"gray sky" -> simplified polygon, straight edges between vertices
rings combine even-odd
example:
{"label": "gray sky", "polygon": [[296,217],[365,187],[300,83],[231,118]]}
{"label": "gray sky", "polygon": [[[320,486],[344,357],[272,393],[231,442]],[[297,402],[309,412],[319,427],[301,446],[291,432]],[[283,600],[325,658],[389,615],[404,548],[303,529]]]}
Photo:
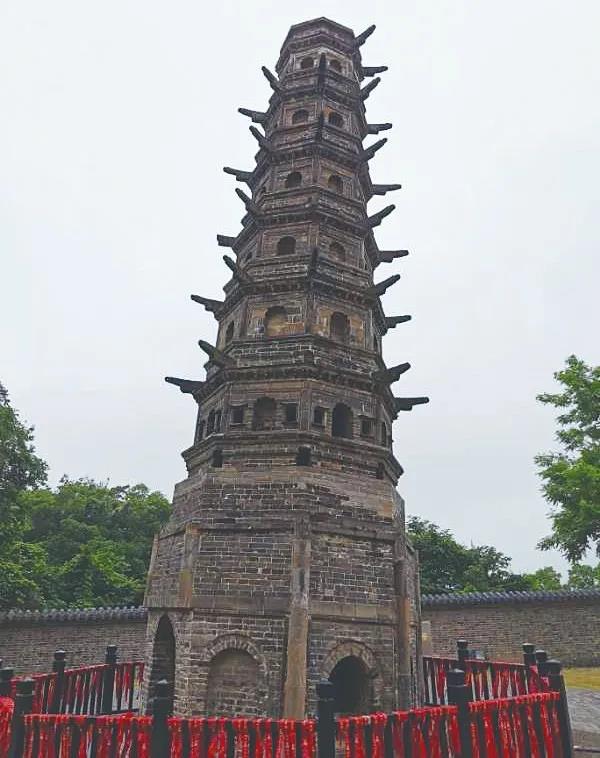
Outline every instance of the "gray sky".
{"label": "gray sky", "polygon": [[[403,278],[384,298],[388,314],[413,313],[413,321],[392,331],[383,342],[388,365],[410,360],[414,368],[396,386],[396,394],[429,394],[432,403],[402,416],[394,426],[395,451],[406,472],[398,484],[409,510],[451,529],[461,540],[490,543],[514,557],[515,571],[564,562],[534,549],[548,528],[532,457],[553,445],[553,412],[536,404],[535,393],[553,388],[552,374],[571,352],[597,364],[598,180],[600,173],[600,3],[596,0],[458,0],[221,2],[134,0],[5,0],[0,6],[0,247],[1,254],[0,377],[23,416],[35,425],[39,453],[50,462],[53,483],[64,473],[124,483],[142,481],[169,494],[186,472],[179,454],[193,440],[194,401],[162,382],[165,374],[201,379],[204,357],[195,342],[216,335],[212,317],[188,299],[191,292],[218,298],[228,277],[214,235],[237,233],[243,208],[222,165],[251,169],[256,145],[236,107],[265,108],[270,91],[259,66],[273,66],[289,25],[323,14],[360,32],[374,22],[379,28],[362,49],[365,65],[390,65],[381,85],[368,101],[369,121],[393,121],[388,143],[370,164],[374,182],[402,182],[395,213],[376,231],[380,248],[409,247],[412,256],[378,270],[378,279],[399,271]],[[387,202],[379,197],[369,207],[375,211]]]}

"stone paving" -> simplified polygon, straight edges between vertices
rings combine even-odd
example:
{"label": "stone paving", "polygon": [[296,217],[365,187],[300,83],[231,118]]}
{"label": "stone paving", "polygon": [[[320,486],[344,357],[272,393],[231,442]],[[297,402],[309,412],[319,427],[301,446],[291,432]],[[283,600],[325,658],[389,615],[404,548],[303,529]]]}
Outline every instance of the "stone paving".
{"label": "stone paving", "polygon": [[600,691],[587,690],[576,688],[569,688],[567,694],[572,723],[573,728],[582,731],[596,732],[600,734]]}
{"label": "stone paving", "polygon": [[[600,749],[600,691],[596,691],[576,688],[569,688],[567,694],[573,731],[574,745]],[[596,753],[576,752],[576,758],[585,758],[599,755]]]}

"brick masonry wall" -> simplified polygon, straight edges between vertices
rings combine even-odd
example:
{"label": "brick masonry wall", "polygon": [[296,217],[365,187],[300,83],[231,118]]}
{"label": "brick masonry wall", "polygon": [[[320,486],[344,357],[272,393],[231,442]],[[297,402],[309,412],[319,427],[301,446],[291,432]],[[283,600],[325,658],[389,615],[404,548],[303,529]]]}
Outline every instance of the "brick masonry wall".
{"label": "brick masonry wall", "polygon": [[103,662],[107,644],[117,644],[119,660],[143,660],[146,628],[146,614],[137,612],[137,618],[131,618],[129,614],[116,615],[114,619],[103,619],[95,617],[89,620],[82,620],[76,612],[62,614],[74,616],[71,620],[57,621],[41,619],[23,622],[0,619],[0,656],[3,660],[3,665],[13,667],[18,674],[50,671],[54,652],[62,647],[67,653],[67,666],[72,667]]}
{"label": "brick masonry wall", "polygon": [[535,598],[536,593],[530,593],[531,599],[493,604],[458,605],[453,607],[441,607],[430,605],[426,599],[423,605],[423,621],[431,621],[433,650],[434,655],[455,655],[457,639],[467,639],[470,648],[480,650],[490,659],[503,660],[521,660],[523,642],[531,642],[568,666],[600,666],[600,590],[595,597],[567,599],[563,596],[556,599],[539,600]]}
{"label": "brick masonry wall", "polygon": [[[440,655],[454,655],[456,639],[467,638],[471,647],[480,650],[491,659],[520,660],[522,642],[529,641],[544,649],[567,665],[600,665],[600,592],[587,598],[555,599],[505,602],[493,605],[477,604],[448,607],[432,606],[426,598],[423,604],[423,620],[431,621],[434,653]],[[143,659],[146,633],[146,613],[138,612],[135,618],[130,611],[101,611],[97,612],[63,612],[63,620],[49,620],[46,614],[32,614],[30,620],[0,618],[0,656],[6,666],[12,666],[18,674],[50,670],[53,652],[61,647],[67,651],[68,666],[73,666],[103,662],[106,644],[118,644],[120,660]],[[311,677],[315,682],[322,674],[322,649],[317,645],[313,653]]]}

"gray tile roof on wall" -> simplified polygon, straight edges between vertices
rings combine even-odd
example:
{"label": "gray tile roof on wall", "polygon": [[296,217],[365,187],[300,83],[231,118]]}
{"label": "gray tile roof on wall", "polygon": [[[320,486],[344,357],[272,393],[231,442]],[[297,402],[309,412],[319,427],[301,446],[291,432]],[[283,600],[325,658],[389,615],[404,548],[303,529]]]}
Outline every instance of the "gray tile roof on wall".
{"label": "gray tile roof on wall", "polygon": [[590,588],[577,590],[529,591],[510,591],[488,592],[459,593],[432,595],[422,595],[422,608],[487,605],[508,605],[533,603],[564,602],[565,603],[584,600],[595,600],[600,601],[600,588]]}
{"label": "gray tile roof on wall", "polygon": [[[571,602],[585,600],[600,600],[600,587],[576,590],[484,592],[466,593],[454,593],[434,595],[428,594],[422,596],[422,604],[423,608],[487,605],[559,602]],[[145,621],[147,617],[147,609],[142,606],[133,607],[40,610],[36,611],[13,610],[0,612],[0,625],[15,623],[46,623],[75,622],[86,623],[102,621],[132,620]]]}
{"label": "gray tile roof on wall", "polygon": [[144,621],[147,617],[147,611],[145,607],[103,608],[65,609],[32,611],[12,610],[0,613],[0,625],[30,623],[49,623],[72,622],[88,623],[101,621],[132,620]]}

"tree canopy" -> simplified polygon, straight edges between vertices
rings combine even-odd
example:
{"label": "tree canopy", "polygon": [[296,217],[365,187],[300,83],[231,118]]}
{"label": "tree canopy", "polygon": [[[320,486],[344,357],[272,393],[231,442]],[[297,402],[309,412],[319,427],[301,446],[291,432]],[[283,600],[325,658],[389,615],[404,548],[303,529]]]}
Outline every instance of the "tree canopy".
{"label": "tree canopy", "polygon": [[562,447],[561,451],[539,454],[535,459],[543,483],[542,490],[551,507],[552,533],[540,542],[541,549],[557,548],[573,563],[579,561],[591,547],[600,558],[600,366],[591,367],[573,355],[567,359],[565,368],[555,373],[554,378],[562,385],[561,392],[540,394],[537,399],[542,403],[558,409],[556,438]]}

